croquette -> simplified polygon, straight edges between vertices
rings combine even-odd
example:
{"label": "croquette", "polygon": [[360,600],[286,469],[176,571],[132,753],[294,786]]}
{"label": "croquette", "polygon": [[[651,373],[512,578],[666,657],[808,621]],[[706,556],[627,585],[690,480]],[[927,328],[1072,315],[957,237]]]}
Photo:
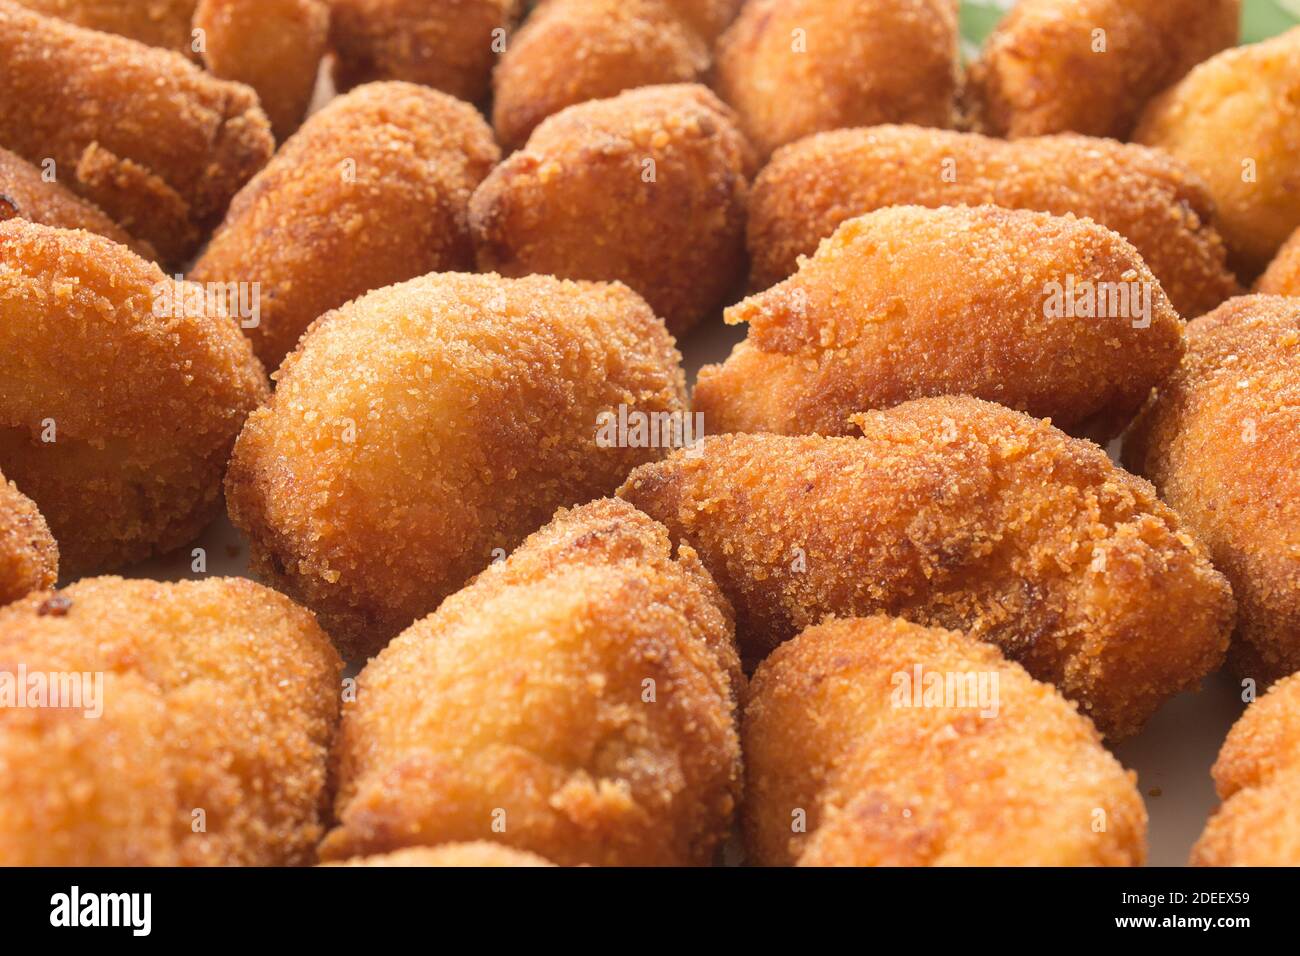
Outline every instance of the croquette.
{"label": "croquette", "polygon": [[0,223],[0,469],[39,505],[60,547],[65,573],[74,576],[118,567],[189,543],[220,510],[221,477],[245,416],[268,395],[268,380],[236,322],[223,311],[208,312],[206,302],[173,293],[175,282],[124,247],[92,233],[59,229],[15,219]]}
{"label": "croquette", "polygon": [[232,521],[250,537],[252,567],[269,583],[315,610],[348,659],[364,659],[544,523],[557,507],[581,503],[612,492],[632,468],[664,454],[649,433],[606,434],[608,418],[685,421],[685,380],[673,340],[643,301],[621,285],[564,282],[544,275],[512,280],[493,275],[436,274],[374,291],[319,319],[276,374],[277,389],[270,403],[251,415],[235,449],[225,488]]}
{"label": "croquette", "polygon": [[1039,680],[1051,682],[1113,739],[1134,733],[1162,702],[1219,668],[1228,644],[1234,609],[1230,587],[1148,483],[1114,466],[1103,450],[1020,413],[969,397],[923,399],[856,417],[864,437],[711,436],[695,456],[679,453],[634,471],[617,493],[668,527],[675,541],[692,544],[736,610],[738,641],[750,661],[826,617],[886,613],[990,641]]}
{"label": "croquette", "polygon": [[325,823],[328,748],[338,721],[341,661],[310,614],[280,595],[246,580],[214,578],[172,584],[107,577],[83,580],[59,592],[37,592],[0,610],[0,693],[9,674],[18,704],[0,709],[0,862],[4,866],[297,865],[312,863]]}
{"label": "croquette", "polygon": [[510,152],[524,146],[534,129],[546,118],[573,104],[610,97],[637,87],[701,81],[711,63],[709,44],[662,0],[550,0],[532,16],[514,38],[494,73],[493,126],[502,145]]}
{"label": "croquette", "polygon": [[194,252],[206,232],[219,222],[233,194],[269,159],[275,143],[254,91],[240,84],[215,79],[179,54],[39,15],[8,0],[0,2],[0,144],[38,166],[51,159],[59,182],[99,207],[132,236],[149,242],[168,264],[178,263]]}
{"label": "croquette", "polygon": [[1300,866],[1300,673],[1277,683],[1266,695],[1250,705],[1228,734],[1212,772],[1221,803],[1191,853],[1192,866]]}
{"label": "croquette", "polygon": [[492,70],[504,49],[520,8],[519,0],[330,0],[330,41],[334,56],[333,77],[336,88],[343,91],[363,83],[380,80],[400,80],[430,86],[468,102],[479,103],[488,97]]}
{"label": "croquette", "polygon": [[316,318],[366,292],[430,272],[473,271],[474,253],[467,222],[469,197],[500,157],[489,127],[471,106],[434,90],[405,82],[370,83],[332,101],[286,142],[275,158],[236,195],[227,218],[189,275],[196,283],[250,282],[259,288],[259,322],[247,331],[261,360],[274,370]]}
{"label": "croquette", "polygon": [[1127,140],[1147,102],[1202,61],[1238,42],[1242,0],[1020,0],[999,24],[968,73],[963,102],[967,122],[977,131],[1013,138],[1071,131],[1094,136]]}
{"label": "croquette", "polygon": [[78,0],[17,0],[21,5],[46,15],[70,22],[82,27],[127,37],[147,45],[188,52],[193,46],[192,20],[197,0]]}
{"label": "croquette", "polygon": [[839,435],[852,434],[851,414],[916,398],[949,394],[973,395],[1046,418],[1067,432],[1105,442],[1125,428],[1159,380],[1176,367],[1182,352],[1182,322],[1135,248],[1117,234],[1089,220],[991,206],[930,208],[900,205],[846,221],[790,279],[725,311],[727,324],[749,323],[748,336],[723,364],[702,368],[693,399],[709,431]]}
{"label": "croquette", "polygon": [[744,245],[745,213],[754,160],[751,148],[734,123],[735,115],[704,87],[696,85],[646,87],[610,98],[570,107],[544,121],[524,148],[496,168],[476,191],[470,203],[470,226],[480,270],[508,275],[547,274],[569,279],[621,281],[643,296],[672,332],[679,335],[719,309],[742,281],[747,266]]}
{"label": "croquette", "polygon": [[1256,291],[1262,294],[1289,296],[1300,296],[1300,229],[1297,230],[1279,251],[1257,283]]}
{"label": "croquette", "polygon": [[810,256],[845,220],[893,205],[991,205],[1090,218],[1126,237],[1138,250],[1181,316],[1201,316],[1241,290],[1226,263],[1227,249],[1214,224],[1214,204],[1204,183],[1186,167],[1157,150],[1102,139],[1066,134],[1008,142],[979,135],[907,126],[884,126],[819,134],[781,149],[755,180],[750,205],[747,243],[752,260],[751,288],[759,292],[795,273],[800,256]]}
{"label": "croquette", "polygon": [[1204,177],[1217,206],[1219,227],[1229,248],[1233,265],[1246,280],[1257,276],[1300,223],[1300,169],[1295,158],[1300,154],[1300,31],[1299,27],[1267,41],[1226,51],[1205,62],[1149,105],[1134,136],[1135,141],[1163,149]]}
{"label": "croquette", "polygon": [[194,12],[194,28],[204,31],[203,63],[218,77],[247,84],[255,90],[277,140],[284,141],[301,123],[312,97],[328,41],[330,11],[324,0],[200,0]]}
{"label": "croquette", "polygon": [[1236,298],[1187,327],[1188,352],[1176,373],[1163,383],[1126,438],[1124,456],[1130,469],[1151,479],[1161,496],[1181,517],[1231,583],[1240,608],[1230,661],[1238,675],[1255,679],[1261,686],[1300,670],[1300,299],[1264,296]]}
{"label": "croquette", "polygon": [[32,591],[53,588],[58,576],[58,548],[46,522],[34,502],[21,493],[13,483],[0,474],[0,606],[17,600]]}
{"label": "croquette", "polygon": [[354,703],[347,703],[336,747],[338,825],[321,845],[322,860],[456,841],[492,840],[563,865],[707,865],[726,836],[742,789],[737,713],[743,686],[727,603],[689,546],[673,549],[665,529],[622,501],[603,499],[558,515],[513,553],[401,634],[359,674]]}
{"label": "croquette", "polygon": [[1103,746],[1093,725],[1050,686],[1035,680],[992,647],[955,632],[880,616],[836,620],[809,628],[774,652],[756,671],[742,723],[747,787],[743,806],[748,862],[759,865],[846,866],[1134,866],[1145,862],[1147,814],[1134,779]]}
{"label": "croquette", "polygon": [[461,867],[549,867],[555,865],[534,854],[512,849],[497,843],[485,841],[449,843],[434,847],[412,847],[383,854],[352,859],[337,863],[324,864],[325,867],[377,867],[381,868],[400,867],[456,868]]}
{"label": "croquette", "polygon": [[714,85],[721,97],[738,111],[743,128],[763,159],[784,144],[826,130],[890,123],[910,123],[947,128],[954,125],[959,74],[957,0],[748,0],[738,18],[717,43]]}

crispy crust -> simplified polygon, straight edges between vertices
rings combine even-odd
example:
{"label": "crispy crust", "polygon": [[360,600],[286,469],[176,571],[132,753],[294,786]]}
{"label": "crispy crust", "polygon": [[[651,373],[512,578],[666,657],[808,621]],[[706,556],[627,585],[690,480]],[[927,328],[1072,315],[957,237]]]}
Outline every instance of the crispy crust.
{"label": "crispy crust", "polygon": [[51,588],[57,580],[59,555],[57,544],[35,503],[21,493],[15,485],[0,474],[0,606],[15,601],[32,591]]}
{"label": "crispy crust", "polygon": [[47,673],[102,674],[101,716],[94,720],[73,709],[0,707],[0,858],[8,865],[75,866],[180,865],[287,865],[311,863],[325,823],[327,750],[338,720],[341,662],[310,614],[280,595],[243,579],[217,579],[169,584],[96,577],[57,592],[39,592],[0,610],[0,669]]}
{"label": "crispy crust", "polygon": [[[1145,104],[1200,62],[1238,42],[1242,0],[1021,0],[1001,21],[968,73],[963,104],[972,127],[984,133],[1014,138],[1070,131],[1127,140]],[[1101,36],[1095,31],[1104,31],[1105,49],[1097,49]]]}
{"label": "crispy crust", "polygon": [[1262,294],[1289,296],[1300,296],[1300,229],[1297,230],[1279,251],[1257,284],[1256,291]]}
{"label": "crispy crust", "polygon": [[535,854],[516,850],[486,840],[457,843],[448,843],[433,847],[414,847],[372,856],[354,858],[342,862],[321,864],[326,867],[434,867],[438,868],[451,867],[550,867],[555,865]]}
{"label": "crispy crust", "polygon": [[470,202],[470,223],[480,268],[508,275],[551,274],[564,278],[621,281],[642,295],[676,335],[718,310],[745,273],[744,222],[754,155],[734,124],[735,115],[703,86],[681,85],[640,88],[613,98],[571,106],[542,123],[525,148],[489,174]]}
{"label": "crispy crust", "polygon": [[183,52],[190,51],[192,40],[191,27],[197,0],[51,0],[16,0],[22,5],[43,14],[73,23],[82,27],[123,36],[148,45]]}
{"label": "crispy crust", "polygon": [[1278,682],[1270,692],[1251,705],[1229,732],[1212,772],[1222,801],[1191,853],[1192,866],[1300,866],[1300,674]]}
{"label": "crispy crust", "polygon": [[310,119],[236,197],[223,224],[189,276],[196,282],[259,282],[261,287],[261,322],[247,331],[261,360],[274,370],[315,318],[370,290],[432,272],[471,271],[474,259],[467,222],[469,197],[500,157],[489,128],[473,108],[445,94],[409,83],[371,83],[335,100]]}
{"label": "crispy crust", "polygon": [[35,164],[48,157],[55,160],[60,181],[78,195],[93,202],[131,234],[149,242],[168,263],[180,262],[196,249],[205,232],[219,221],[232,195],[269,159],[275,143],[254,92],[246,86],[215,79],[178,54],[35,14],[7,0],[0,0],[0,115],[0,142]]}
{"label": "crispy crust", "polygon": [[690,548],[673,549],[664,529],[623,502],[606,499],[566,512],[528,539],[507,561],[495,565],[402,634],[363,670],[337,740],[339,825],[321,847],[325,860],[459,840],[494,840],[565,865],[702,865],[711,862],[740,797],[741,769],[736,710],[743,687],[727,604]]}
{"label": "crispy crust", "polygon": [[885,123],[915,123],[927,126],[952,127],[959,74],[957,6],[954,0],[750,0],[716,46],[715,89],[740,114],[741,126],[764,159],[782,145],[820,131]]}
{"label": "crispy crust", "polygon": [[1227,250],[1214,225],[1214,204],[1202,179],[1158,150],[1069,134],[1008,142],[973,134],[904,126],[884,126],[819,134],[781,149],[756,179],[750,205],[748,244],[753,263],[751,288],[761,291],[795,273],[800,256],[811,256],[844,220],[893,205],[990,205],[1090,218],[1124,236],[1137,248],[1181,316],[1195,318],[1241,290],[1226,264]]}
{"label": "crispy crust", "polygon": [[[745,713],[743,733],[747,780],[744,814],[748,861],[762,865],[839,866],[1140,866],[1145,859],[1147,815],[1135,781],[1103,747],[1093,725],[1051,687],[1038,682],[992,647],[956,633],[884,617],[839,620],[810,628],[774,652],[756,672]],[[972,677],[997,693],[979,702],[954,698],[916,707],[912,688],[900,694],[901,678],[915,680],[918,666],[922,683],[932,675]],[[805,829],[793,833],[796,812],[803,810]]]}
{"label": "crispy crust", "polygon": [[318,612],[325,626],[351,660],[374,653],[396,634],[541,525],[557,507],[609,494],[633,466],[661,456],[659,448],[596,446],[598,416],[622,405],[647,414],[685,410],[684,380],[673,341],[642,300],[622,286],[563,282],[544,276],[505,281],[498,276],[444,274],[424,277],[373,292],[318,320],[276,375],[278,387],[271,403],[250,417],[236,447],[226,485],[232,521],[252,538],[252,562],[257,573]]}
{"label": "crispy crust", "polygon": [[1265,296],[1235,298],[1188,327],[1188,351],[1178,371],[1163,383],[1126,438],[1124,456],[1130,468],[1148,477],[1207,549],[1215,562],[1232,583],[1240,608],[1231,661],[1235,671],[1265,685],[1300,668],[1300,300]]}
{"label": "crispy crust", "polygon": [[1229,586],[1147,483],[1115,467],[1101,449],[1014,411],[973,398],[924,399],[858,417],[862,439],[733,435],[710,438],[697,459],[678,454],[635,470],[618,494],[667,525],[675,539],[690,542],[736,608],[739,640],[748,658],[756,658],[828,615],[894,614],[927,625],[959,629],[995,644],[1040,680],[1051,681],[1114,739],[1133,733],[1167,697],[1194,686],[1221,663],[1232,625],[1233,605]]}
{"label": "crispy crust", "polygon": [[0,466],[39,506],[61,547],[65,573],[74,576],[127,564],[190,542],[219,511],[221,478],[244,417],[268,395],[267,377],[235,323],[223,315],[175,314],[156,311],[161,290],[171,286],[159,268],[101,236],[12,220],[0,224]]}
{"label": "crispy crust", "polygon": [[[1176,367],[1182,351],[1182,323],[1135,249],[1119,235],[1088,220],[989,206],[933,209],[911,206],[885,209],[845,222],[794,277],[727,310],[727,323],[749,322],[749,334],[724,364],[701,369],[694,399],[711,432],[850,435],[852,413],[926,396],[967,393],[1053,420],[1060,428],[1104,442],[1121,431],[1162,377]],[[1130,295],[1128,314],[1088,317],[1052,312],[1050,290],[1070,282],[1121,286]],[[1143,320],[1140,296],[1150,291],[1149,315]]]}

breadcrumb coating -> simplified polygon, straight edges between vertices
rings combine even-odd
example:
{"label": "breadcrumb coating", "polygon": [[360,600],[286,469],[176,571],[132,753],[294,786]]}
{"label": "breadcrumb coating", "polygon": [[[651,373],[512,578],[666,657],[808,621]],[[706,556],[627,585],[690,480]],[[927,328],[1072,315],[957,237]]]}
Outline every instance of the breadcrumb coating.
{"label": "breadcrumb coating", "polygon": [[1279,251],[1257,283],[1256,291],[1262,294],[1290,296],[1300,296],[1300,229],[1297,229]]}
{"label": "breadcrumb coating", "polygon": [[1236,279],[1226,266],[1227,249],[1214,226],[1214,203],[1199,176],[1158,150],[1069,134],[1008,142],[975,134],[907,126],[884,126],[819,134],[781,149],[753,183],[747,244],[752,258],[751,287],[760,292],[797,271],[799,256],[810,256],[845,220],[893,205],[991,205],[1090,218],[1120,234],[1134,244],[1181,316],[1192,317],[1205,313],[1241,291]]}
{"label": "breadcrumb coating", "polygon": [[0,606],[15,601],[32,591],[53,588],[58,576],[58,546],[37,506],[0,473]]}
{"label": "breadcrumb coating", "polygon": [[1238,675],[1255,679],[1261,686],[1300,670],[1300,299],[1251,295],[1235,299],[1188,326],[1188,350],[1179,370],[1161,385],[1127,437],[1123,456],[1131,469],[1148,477],[1230,580],[1240,608],[1230,661]]}
{"label": "breadcrumb coating", "polygon": [[1213,815],[1191,853],[1191,866],[1300,866],[1300,749],[1300,673],[1278,682],[1268,693],[1250,706],[1229,732],[1212,772],[1222,804]]}
{"label": "breadcrumb coating", "polygon": [[148,45],[184,52],[190,50],[194,39],[191,30],[196,0],[72,0],[16,0],[22,5],[45,15],[58,18],[86,28],[124,36]]}
{"label": "breadcrumb coating", "polygon": [[[1102,744],[1092,724],[1050,686],[1035,680],[993,648],[958,633],[881,616],[833,621],[810,628],[775,651],[756,672],[745,712],[743,736],[747,774],[744,815],[748,861],[762,865],[841,866],[1135,866],[1145,860],[1147,815],[1132,772],[1126,772]],[[932,695],[930,681],[951,679],[984,694]]]}
{"label": "breadcrumb coating", "polygon": [[1234,618],[1230,587],[1148,483],[1115,467],[1100,448],[1015,411],[968,397],[917,400],[854,418],[864,437],[733,435],[709,438],[696,458],[678,454],[635,470],[618,494],[667,526],[675,540],[690,542],[736,609],[739,641],[748,659],[756,659],[827,615],[893,614],[929,626],[953,628],[995,644],[1037,678],[1054,684],[1112,739],[1134,733],[1165,699],[1196,684],[1221,664]]}
{"label": "breadcrumb coating", "polygon": [[72,576],[119,567],[191,542],[219,511],[221,481],[231,449],[247,414],[268,396],[266,375],[236,323],[225,315],[194,311],[168,294],[175,284],[159,268],[104,237],[10,219],[0,224],[0,468],[38,504],[60,545],[65,573]]}
{"label": "breadcrumb coating", "polygon": [[969,123],[980,132],[1013,138],[1071,131],[1096,136],[1127,140],[1147,102],[1202,61],[1238,42],[1242,0],[1020,0],[998,25],[968,72],[962,101]]}
{"label": "breadcrumb coating", "polygon": [[736,712],[743,686],[727,604],[690,547],[672,548],[666,530],[624,502],[606,499],[557,515],[554,521],[394,640],[359,676],[355,703],[348,703],[336,747],[338,824],[321,847],[324,860],[462,840],[493,840],[565,865],[706,865],[726,836],[742,785]]}
{"label": "breadcrumb coating", "polygon": [[748,0],[739,17],[717,43],[714,86],[722,98],[738,111],[743,129],[764,159],[780,146],[821,131],[886,123],[914,123],[925,126],[952,127],[955,121],[955,102],[959,78],[957,0]]}
{"label": "breadcrumb coating", "polygon": [[623,407],[643,415],[686,411],[684,378],[672,339],[642,300],[622,286],[563,282],[543,275],[510,281],[494,275],[429,275],[370,293],[319,319],[276,375],[278,387],[270,403],[251,416],[235,448],[226,487],[232,521],[252,538],[252,565],[258,575],[315,610],[348,659],[367,657],[543,524],[556,508],[609,494],[634,466],[661,457],[660,447],[599,447],[598,418]]}
{"label": "breadcrumb coating", "polygon": [[221,218],[231,197],[270,157],[275,143],[253,90],[240,84],[215,79],[179,54],[36,14],[7,0],[0,4],[0,143],[37,165],[45,158],[54,159],[60,183],[101,208],[131,235],[150,242],[168,264],[183,261]]}
{"label": "breadcrumb coating", "polygon": [[434,847],[414,847],[383,854],[352,859],[341,862],[322,864],[326,867],[458,867],[550,867],[555,865],[536,855],[486,841],[474,841],[459,843],[449,843]]}
{"label": "breadcrumb coating", "polygon": [[1182,81],[1151,102],[1133,136],[1135,141],[1165,150],[1204,178],[1217,205],[1219,229],[1228,245],[1235,268],[1247,280],[1259,274],[1300,223],[1300,172],[1295,161],[1300,152],[1300,30],[1299,26],[1268,41],[1224,51],[1193,70]]}
{"label": "breadcrumb coating", "polygon": [[156,259],[156,253],[148,243],[135,240],[93,204],[80,198],[55,180],[47,181],[36,167],[10,151],[0,148],[0,221],[15,218],[66,229],[81,229],[98,234],[130,248],[144,259]]}
{"label": "breadcrumb coating", "polygon": [[228,216],[189,276],[196,282],[255,282],[260,284],[260,322],[247,332],[266,367],[275,369],[315,318],[373,289],[433,272],[472,271],[474,256],[467,223],[470,195],[500,158],[489,127],[472,107],[436,90],[405,83],[370,83],[332,101],[303,126],[233,200]]}
{"label": "breadcrumb coating", "polygon": [[680,334],[719,309],[743,277],[747,262],[744,247],[745,214],[754,162],[752,150],[736,126],[734,113],[701,85],[645,87],[608,99],[574,105],[543,122],[526,147],[496,168],[476,191],[470,203],[470,222],[479,268],[509,275],[548,274],[570,279],[621,281],[643,296],[674,334]]}
{"label": "breadcrumb coating", "polygon": [[725,311],[728,324],[749,323],[749,335],[723,364],[702,368],[693,398],[710,432],[850,435],[852,413],[926,396],[968,394],[1053,420],[1061,429],[1105,442],[1119,433],[1142,405],[1152,387],[1176,367],[1182,352],[1182,323],[1135,248],[1117,234],[1088,220],[992,206],[929,208],[891,207],[845,222],[790,279]]}
{"label": "breadcrumb coating", "polygon": [[488,96],[492,71],[507,43],[507,36],[519,14],[520,0],[328,0],[331,9],[330,44],[335,55],[333,76],[336,88],[344,92],[361,83],[382,80],[400,80],[430,86],[466,101],[478,103]]}
{"label": "breadcrumb coating", "polygon": [[80,675],[83,695],[69,707],[0,707],[0,862],[7,866],[298,865],[311,863],[325,823],[328,746],[338,721],[341,662],[310,614],[279,594],[240,578],[168,583],[107,577],[83,580],[59,592],[38,592],[0,610],[0,670],[48,675]]}

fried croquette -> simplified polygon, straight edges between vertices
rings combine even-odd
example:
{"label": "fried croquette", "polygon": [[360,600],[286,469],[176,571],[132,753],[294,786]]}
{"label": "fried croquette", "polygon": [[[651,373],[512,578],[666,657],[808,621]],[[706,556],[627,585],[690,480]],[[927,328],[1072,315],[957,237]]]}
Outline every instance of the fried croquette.
{"label": "fried croquette", "polygon": [[43,14],[73,23],[82,27],[123,36],[148,45],[184,52],[192,50],[195,38],[192,32],[192,22],[197,0],[50,0],[16,0],[22,5]]}
{"label": "fried croquette", "polygon": [[223,313],[211,314],[171,293],[173,284],[157,267],[110,240],[87,232],[58,229],[15,219],[0,223],[0,468],[38,504],[60,545],[65,573],[75,576],[120,566],[188,544],[220,510],[221,477],[245,416],[268,395],[267,377],[235,322]]}
{"label": "fried croquette", "polygon": [[37,168],[10,151],[0,148],[0,221],[16,218],[65,229],[81,229],[98,234],[128,247],[146,259],[155,259],[157,255],[148,243],[134,239],[92,203],[82,199],[54,180],[47,180]]}
{"label": "fried croquette", "polygon": [[1285,240],[1300,224],[1300,169],[1295,158],[1300,154],[1300,27],[1265,42],[1225,51],[1205,62],[1149,105],[1134,136],[1135,141],[1165,150],[1202,175],[1218,207],[1218,223],[1238,271],[1248,280],[1262,271]]}
{"label": "fried croquette", "polygon": [[760,865],[843,866],[1133,866],[1145,862],[1147,814],[1133,776],[1103,747],[1094,726],[1049,685],[1038,682],[992,647],[955,632],[881,616],[835,620],[806,630],[774,652],[756,671],[743,721],[746,791],[743,810],[748,862]]}
{"label": "fried croquette", "polygon": [[168,264],[184,260],[221,218],[232,195],[269,159],[275,143],[254,91],[240,84],[216,79],[178,54],[39,15],[6,0],[0,2],[0,144],[36,164],[53,159],[59,182],[98,206],[132,236],[148,241]]}
{"label": "fried croquette", "polygon": [[408,83],[371,83],[334,100],[309,120],[235,198],[226,219],[189,275],[198,283],[257,282],[261,291],[259,324],[247,330],[262,361],[274,370],[315,318],[368,291],[431,272],[472,271],[474,254],[467,224],[469,197],[500,157],[489,127],[472,107],[438,91]]}
{"label": "fried croquette", "polygon": [[491,868],[510,867],[553,867],[552,863],[534,854],[512,849],[497,843],[485,841],[448,843],[435,847],[413,847],[373,856],[361,857],[340,862],[323,864],[324,867],[427,867],[436,868],[487,867]]}
{"label": "fried croquette", "polygon": [[480,269],[509,275],[548,274],[568,279],[621,281],[643,296],[674,334],[680,334],[719,309],[743,277],[747,262],[744,247],[745,212],[754,162],[751,148],[734,124],[734,114],[702,85],[648,87],[566,109],[542,123],[524,148],[494,169],[475,193],[470,204],[470,225]]}
{"label": "fried croquette", "polygon": [[709,44],[661,0],[549,0],[524,24],[494,72],[493,124],[502,146],[511,151],[523,147],[534,129],[546,118],[574,104],[611,97],[636,87],[695,82],[703,79],[711,61]]}
{"label": "fried croquette", "polygon": [[681,416],[686,411],[684,378],[672,339],[644,302],[623,286],[565,282],[541,275],[512,281],[493,275],[429,275],[370,293],[319,319],[276,374],[278,387],[270,403],[251,416],[235,448],[226,487],[232,521],[252,538],[252,566],[260,576],[313,609],[350,660],[369,655],[545,522],[555,509],[609,494],[634,466],[662,456],[658,447],[598,442],[602,415]]}
{"label": "fried croquette", "polygon": [[992,205],[1090,218],[1124,236],[1136,247],[1181,316],[1194,318],[1241,291],[1226,263],[1227,249],[1214,226],[1214,204],[1203,182],[1186,167],[1154,149],[1068,134],[1008,142],[979,135],[905,126],[884,126],[819,134],[781,149],[755,180],[750,205],[747,240],[752,260],[751,288],[763,290],[795,273],[800,256],[810,256],[845,220],[893,205]]}
{"label": "fried croquette", "polygon": [[58,549],[57,544],[37,506],[0,473],[0,606],[17,600],[30,592],[54,587],[58,576]]}
{"label": "fried croquette", "polygon": [[1148,483],[1115,467],[1101,449],[1018,412],[970,397],[922,399],[855,418],[864,437],[733,435],[709,438],[698,455],[679,455],[636,469],[617,493],[667,526],[676,541],[690,542],[736,609],[738,638],[747,658],[756,659],[825,616],[888,613],[930,626],[956,629],[995,644],[1037,678],[1054,684],[1113,739],[1133,734],[1166,698],[1192,687],[1221,664],[1232,626],[1233,604],[1229,586]]}
{"label": "fried croquette", "polygon": [[330,0],[330,42],[334,53],[333,80],[341,92],[363,83],[379,80],[401,80],[430,86],[473,104],[485,100],[489,92],[492,69],[507,45],[507,38],[520,9],[519,0]]}
{"label": "fried croquette", "polygon": [[1126,438],[1124,454],[1130,469],[1148,477],[1230,581],[1240,608],[1230,661],[1238,675],[1253,678],[1262,686],[1300,669],[1300,299],[1251,295],[1235,299],[1187,327],[1188,351],[1178,371],[1163,383]]}
{"label": "fried croquette", "polygon": [[1094,136],[1127,140],[1147,102],[1202,61],[1238,42],[1241,0],[1019,0],[990,36],[978,60],[970,66],[963,98],[968,123],[981,132],[1013,138],[1071,131]]}
{"label": "fried croquette", "polygon": [[298,127],[306,112],[314,91],[321,62],[327,49],[329,29],[329,8],[323,0],[200,0],[194,12],[194,28],[206,33],[202,59],[215,76],[248,84],[255,90],[277,140],[282,141]]}
{"label": "fried croquette", "polygon": [[850,435],[852,413],[926,396],[969,394],[1050,419],[1061,429],[1105,443],[1123,429],[1161,378],[1176,367],[1182,352],[1182,322],[1134,247],[1117,234],[1088,220],[991,206],[930,208],[900,205],[846,221],[794,277],[725,311],[728,324],[749,323],[749,335],[723,364],[702,368],[693,399],[710,432]]}
{"label": "fried croquette", "polygon": [[726,602],[690,547],[672,548],[665,529],[622,501],[604,499],[557,515],[554,521],[394,640],[358,677],[355,703],[348,703],[335,750],[339,788],[335,808],[339,824],[321,846],[323,860],[454,841],[493,840],[564,865],[707,865],[728,833],[742,784],[736,712],[743,684]]}
{"label": "fried croquette", "polygon": [[1300,673],[1278,682],[1267,694],[1251,705],[1229,732],[1212,772],[1222,804],[1210,818],[1205,830],[1191,852],[1191,866],[1300,866]]}
{"label": "fried croquette", "polygon": [[38,592],[0,610],[0,683],[5,673],[23,678],[18,705],[0,708],[0,864],[8,866],[261,865],[310,864],[324,828],[328,750],[339,715],[341,662],[310,614],[280,595],[246,580],[217,578],[171,584],[109,577],[83,580],[59,592]]}
{"label": "fried croquette", "polygon": [[1283,246],[1257,283],[1256,291],[1262,294],[1289,296],[1300,296],[1300,230],[1299,228]]}
{"label": "fried croquette", "polygon": [[957,8],[956,0],[749,0],[732,26],[721,36],[716,50],[715,87],[722,98],[738,111],[742,127],[764,159],[784,144],[821,131],[886,123],[914,123],[926,126],[951,127],[955,120],[955,103],[959,74]]}

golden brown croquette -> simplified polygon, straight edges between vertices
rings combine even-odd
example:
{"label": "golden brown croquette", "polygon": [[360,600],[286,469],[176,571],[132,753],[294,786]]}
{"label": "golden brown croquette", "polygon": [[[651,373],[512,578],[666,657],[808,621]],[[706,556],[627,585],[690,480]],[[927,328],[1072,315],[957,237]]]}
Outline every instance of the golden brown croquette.
{"label": "golden brown croquette", "polygon": [[1300,296],[1300,227],[1280,250],[1256,285],[1256,291],[1262,294],[1289,296]]}
{"label": "golden brown croquette", "polygon": [[16,0],[22,5],[46,15],[68,21],[82,27],[127,37],[145,44],[183,52],[191,50],[193,45],[192,22],[197,0],[70,0]]}
{"label": "golden brown croquette", "polygon": [[44,518],[34,503],[0,472],[0,606],[15,601],[32,591],[53,588],[58,578],[58,547]]}
{"label": "golden brown croquette", "polygon": [[326,867],[427,867],[431,868],[490,867],[550,867],[555,865],[537,855],[487,841],[474,841],[458,843],[448,843],[433,847],[412,847],[387,853],[351,859],[340,862],[321,864]]}

